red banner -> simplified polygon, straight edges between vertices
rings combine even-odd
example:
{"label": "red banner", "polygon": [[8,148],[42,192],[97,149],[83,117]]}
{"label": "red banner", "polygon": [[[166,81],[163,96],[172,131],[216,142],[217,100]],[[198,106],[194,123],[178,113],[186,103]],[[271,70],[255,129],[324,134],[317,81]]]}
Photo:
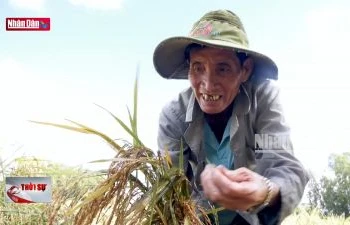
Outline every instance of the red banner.
{"label": "red banner", "polygon": [[50,22],[50,18],[28,18],[18,17],[15,17],[11,18],[6,18],[6,30],[9,31],[49,31],[51,26]]}

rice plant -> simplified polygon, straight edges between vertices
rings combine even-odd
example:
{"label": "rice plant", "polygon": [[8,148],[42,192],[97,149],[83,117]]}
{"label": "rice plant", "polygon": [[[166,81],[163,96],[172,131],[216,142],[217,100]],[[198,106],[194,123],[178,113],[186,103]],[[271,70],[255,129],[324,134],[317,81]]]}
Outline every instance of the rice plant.
{"label": "rice plant", "polygon": [[[69,125],[44,122],[32,121],[32,122],[61,128],[85,134],[92,134],[98,136],[107,142],[116,153],[116,156],[112,159],[104,180],[91,191],[83,195],[77,195],[70,203],[70,209],[64,212],[64,218],[73,218],[74,224],[84,225],[87,224],[123,224],[127,225],[142,224],[159,224],[170,225],[191,224],[195,225],[211,223],[204,209],[200,207],[191,199],[190,184],[183,171],[182,158],[180,157],[180,165],[177,167],[172,164],[169,154],[156,153],[144,145],[139,138],[137,132],[137,110],[138,80],[136,77],[134,88],[134,100],[133,115],[128,108],[129,126],[112,113],[100,106],[104,110],[112,116],[121,127],[133,138],[133,142],[122,146],[112,138],[99,131],[87,126],[74,121],[68,120]],[[57,224],[57,222],[66,224],[68,222],[56,217],[62,210],[59,206],[63,204],[68,199],[58,197],[54,199],[53,205],[58,206],[52,208],[49,224]],[[180,156],[183,155],[182,148]]]}

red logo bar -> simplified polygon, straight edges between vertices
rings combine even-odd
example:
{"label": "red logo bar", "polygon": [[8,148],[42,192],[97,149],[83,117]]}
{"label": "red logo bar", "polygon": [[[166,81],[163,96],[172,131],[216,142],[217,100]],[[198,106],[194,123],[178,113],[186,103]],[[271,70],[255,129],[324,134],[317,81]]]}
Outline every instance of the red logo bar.
{"label": "red logo bar", "polygon": [[6,30],[9,31],[49,31],[50,29],[50,18],[22,18],[17,17],[15,18],[6,18]]}
{"label": "red logo bar", "polygon": [[28,195],[23,195],[23,194],[17,186],[12,186],[11,188],[7,190],[7,194],[8,196],[13,202],[18,203],[34,203]]}

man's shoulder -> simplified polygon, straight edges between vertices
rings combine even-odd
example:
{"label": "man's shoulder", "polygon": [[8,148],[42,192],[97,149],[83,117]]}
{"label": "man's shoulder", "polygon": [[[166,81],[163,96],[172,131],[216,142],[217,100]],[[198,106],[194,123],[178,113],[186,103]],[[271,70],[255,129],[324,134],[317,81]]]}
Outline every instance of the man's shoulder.
{"label": "man's shoulder", "polygon": [[277,97],[280,93],[280,87],[277,81],[269,79],[261,79],[259,80],[255,80],[247,82],[244,86],[247,91],[248,94],[251,101],[259,101],[266,98],[271,99],[269,98],[273,99]]}
{"label": "man's shoulder", "polygon": [[254,92],[270,92],[271,90],[275,90],[279,89],[279,85],[278,85],[277,81],[270,79],[255,79],[248,82],[247,81],[246,87]]}
{"label": "man's shoulder", "polygon": [[178,120],[183,117],[183,121],[184,120],[190,99],[193,92],[191,88],[187,88],[179,93],[175,98],[170,101],[163,107],[162,112],[165,115],[174,117]]}

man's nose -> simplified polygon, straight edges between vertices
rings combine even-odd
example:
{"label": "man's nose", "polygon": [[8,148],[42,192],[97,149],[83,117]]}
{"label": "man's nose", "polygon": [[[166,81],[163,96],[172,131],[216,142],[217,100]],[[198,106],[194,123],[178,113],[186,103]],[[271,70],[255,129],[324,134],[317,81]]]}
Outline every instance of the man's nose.
{"label": "man's nose", "polygon": [[214,73],[210,71],[208,71],[203,77],[203,82],[202,82],[204,87],[206,91],[210,92],[214,91],[217,85],[217,79]]}

